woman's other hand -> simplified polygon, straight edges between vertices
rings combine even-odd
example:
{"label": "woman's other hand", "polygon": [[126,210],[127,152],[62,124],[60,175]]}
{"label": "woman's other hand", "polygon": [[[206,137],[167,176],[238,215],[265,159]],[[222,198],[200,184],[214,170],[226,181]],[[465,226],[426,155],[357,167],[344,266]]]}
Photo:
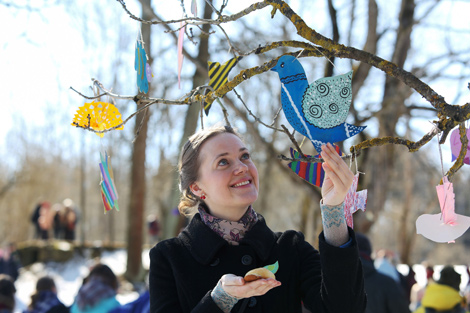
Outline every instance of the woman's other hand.
{"label": "woman's other hand", "polygon": [[259,279],[255,281],[249,282],[244,281],[243,277],[238,276],[231,274],[227,274],[221,277],[221,284],[224,291],[233,297],[240,298],[247,298],[255,296],[260,296],[266,294],[270,290],[281,285],[281,282],[271,278],[267,279]]}

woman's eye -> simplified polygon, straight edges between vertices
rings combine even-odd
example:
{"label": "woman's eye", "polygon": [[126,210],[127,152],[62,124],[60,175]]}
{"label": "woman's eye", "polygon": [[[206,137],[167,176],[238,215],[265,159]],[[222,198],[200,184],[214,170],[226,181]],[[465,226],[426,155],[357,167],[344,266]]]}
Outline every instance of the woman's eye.
{"label": "woman's eye", "polygon": [[242,155],[242,159],[245,160],[250,159],[250,154],[249,153],[245,153]]}
{"label": "woman's eye", "polygon": [[219,166],[223,166],[228,164],[228,161],[225,159],[221,159],[218,163]]}

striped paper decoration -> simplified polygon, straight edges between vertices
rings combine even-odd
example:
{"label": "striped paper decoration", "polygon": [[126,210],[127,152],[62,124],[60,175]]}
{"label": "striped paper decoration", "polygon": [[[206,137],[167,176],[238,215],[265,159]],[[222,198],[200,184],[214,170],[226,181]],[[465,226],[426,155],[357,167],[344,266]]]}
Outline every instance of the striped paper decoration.
{"label": "striped paper decoration", "polygon": [[[290,169],[300,177],[308,182],[313,185],[318,187],[322,187],[323,182],[325,173],[322,167],[322,163],[314,163],[298,161],[294,161],[287,164]],[[300,153],[292,148],[290,148],[290,153],[292,158],[299,158],[301,157]],[[335,149],[341,157],[343,154],[338,146],[335,145]],[[314,157],[321,158],[320,153]],[[307,157],[312,157],[309,155],[304,155]]]}

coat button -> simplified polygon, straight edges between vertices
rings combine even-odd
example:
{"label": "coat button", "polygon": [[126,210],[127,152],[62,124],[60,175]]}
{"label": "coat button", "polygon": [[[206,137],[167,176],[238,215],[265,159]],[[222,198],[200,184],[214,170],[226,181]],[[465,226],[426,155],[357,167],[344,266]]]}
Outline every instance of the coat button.
{"label": "coat button", "polygon": [[213,267],[218,265],[220,263],[220,259],[218,258],[214,260],[210,265],[210,266],[214,266]]}
{"label": "coat button", "polygon": [[252,308],[253,307],[257,304],[257,301],[255,297],[251,297],[249,302],[248,307]]}
{"label": "coat button", "polygon": [[253,260],[253,258],[249,255],[244,255],[241,260],[242,264],[245,265],[251,265]]}

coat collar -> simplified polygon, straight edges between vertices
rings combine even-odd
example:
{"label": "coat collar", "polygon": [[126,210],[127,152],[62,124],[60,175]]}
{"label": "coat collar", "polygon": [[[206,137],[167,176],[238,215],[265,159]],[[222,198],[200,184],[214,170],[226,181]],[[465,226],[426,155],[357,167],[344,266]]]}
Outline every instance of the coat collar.
{"label": "coat collar", "polygon": [[[200,215],[196,214],[193,218],[188,226],[182,231],[178,237],[184,245],[198,262],[206,265],[213,261],[214,257],[221,248],[229,245],[228,242],[221,237],[208,227],[201,219]],[[276,241],[276,235],[267,227],[264,217],[258,214],[258,221],[246,234],[244,238],[240,241],[240,245],[247,245],[252,247],[262,261],[266,261],[268,258],[271,250]]]}

